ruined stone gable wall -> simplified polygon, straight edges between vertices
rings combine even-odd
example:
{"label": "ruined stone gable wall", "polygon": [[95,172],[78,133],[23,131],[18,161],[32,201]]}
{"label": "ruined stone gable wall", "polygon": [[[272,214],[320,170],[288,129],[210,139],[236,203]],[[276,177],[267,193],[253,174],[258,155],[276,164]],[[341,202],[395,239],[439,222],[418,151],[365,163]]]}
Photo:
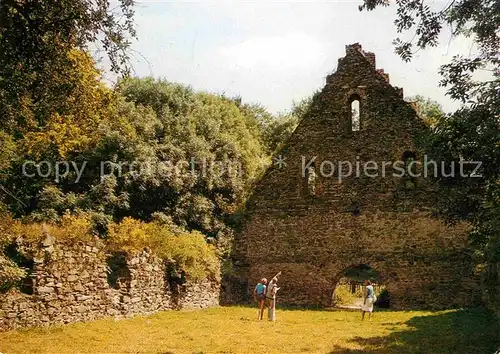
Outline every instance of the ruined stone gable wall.
{"label": "ruined stone gable wall", "polygon": [[148,250],[132,256],[125,256],[125,272],[119,275],[118,281],[114,282],[109,279],[108,255],[105,251],[102,243],[97,240],[91,244],[82,243],[71,245],[54,243],[42,245],[36,250],[35,263],[33,274],[33,294],[26,294],[16,291],[0,294],[0,330],[28,327],[88,321],[109,316],[124,317],[140,314],[147,314],[159,311],[183,308],[202,308],[218,305],[219,293],[219,283],[208,279],[198,282],[189,281],[179,286],[170,284],[166,271],[166,264]]}
{"label": "ruined stone gable wall", "polygon": [[[478,300],[478,279],[474,272],[471,251],[467,244],[468,225],[447,226],[430,215],[436,197],[436,187],[429,178],[394,177],[392,167],[388,168],[385,176],[369,177],[362,173],[338,180],[340,162],[349,162],[353,167],[358,162],[375,161],[379,164],[401,160],[409,152],[421,161],[426,153],[420,150],[419,140],[427,133],[426,128],[411,106],[402,99],[402,90],[391,86],[388,81],[388,75],[375,67],[375,55],[361,51],[359,44],[346,47],[346,57],[340,59],[336,72],[328,76],[326,85],[321,92],[315,95],[310,108],[284,148],[279,153],[286,162],[284,167],[273,165],[258,183],[247,204],[246,217],[242,230],[236,236],[233,252],[234,271],[224,286],[232,294],[224,297],[227,301],[244,302],[250,298],[250,292],[258,279],[282,271],[281,303],[300,305],[329,305],[334,288],[342,271],[351,266],[365,264],[382,273],[391,296],[391,302],[394,308],[441,308],[471,305]],[[333,163],[338,168],[326,177],[319,173],[314,183],[315,193],[311,196],[303,166],[313,158],[317,173],[325,161]],[[361,128],[358,132],[351,129],[351,110],[350,103],[352,97],[360,98]]]}

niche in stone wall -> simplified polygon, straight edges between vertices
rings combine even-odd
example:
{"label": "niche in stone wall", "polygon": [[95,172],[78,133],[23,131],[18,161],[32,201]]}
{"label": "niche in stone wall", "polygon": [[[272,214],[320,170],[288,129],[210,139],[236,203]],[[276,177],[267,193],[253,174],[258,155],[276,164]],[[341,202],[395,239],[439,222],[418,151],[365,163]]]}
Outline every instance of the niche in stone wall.
{"label": "niche in stone wall", "polygon": [[165,279],[172,293],[176,294],[180,293],[181,286],[186,283],[186,274],[184,270],[180,270],[175,263],[171,262],[165,262]]}
{"label": "niche in stone wall", "polygon": [[361,213],[360,207],[360,203],[359,200],[355,200],[353,201],[352,201],[350,206],[349,209],[349,210],[353,216],[359,216]]}
{"label": "niche in stone wall", "polygon": [[13,243],[4,248],[4,255],[16,265],[26,271],[26,276],[17,284],[8,284],[5,290],[12,285],[17,286],[21,292],[29,295],[33,294],[34,280],[34,263],[33,258],[28,256],[25,252],[21,252],[17,244]]}
{"label": "niche in stone wall", "polygon": [[315,163],[314,161],[305,169],[304,174],[304,184],[303,188],[305,192],[304,194],[307,195],[311,196],[315,196],[317,191],[316,189],[317,183],[317,175]]}
{"label": "niche in stone wall", "polygon": [[405,151],[402,156],[402,160],[404,165],[405,174],[404,172],[404,185],[405,189],[410,190],[414,189],[416,186],[416,179],[414,176],[418,173],[417,168],[417,157],[414,151]]}
{"label": "niche in stone wall", "polygon": [[127,261],[127,254],[124,252],[116,252],[111,254],[107,256],[108,274],[107,278],[109,286],[115,289],[123,291],[127,291],[130,289],[131,275],[130,269],[128,268]]}

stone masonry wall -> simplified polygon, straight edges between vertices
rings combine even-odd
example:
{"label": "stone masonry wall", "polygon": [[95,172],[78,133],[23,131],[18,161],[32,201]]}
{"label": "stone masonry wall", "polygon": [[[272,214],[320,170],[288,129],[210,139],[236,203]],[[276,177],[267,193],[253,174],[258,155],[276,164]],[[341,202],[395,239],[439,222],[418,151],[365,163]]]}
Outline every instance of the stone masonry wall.
{"label": "stone masonry wall", "polygon": [[[347,213],[343,215],[322,215],[318,212],[314,216],[292,217],[277,217],[273,220],[269,214],[254,216],[254,220],[260,227],[253,233],[247,228],[249,239],[247,259],[250,266],[238,268],[240,272],[244,271],[249,283],[243,287],[240,302],[249,299],[249,290],[263,276],[268,277],[281,270],[279,302],[283,304],[330,306],[334,289],[345,270],[352,266],[366,264],[378,271],[391,296],[391,306],[396,309],[461,307],[474,304],[479,296],[478,278],[472,272],[471,252],[467,248],[467,227],[463,226],[449,227],[422,213],[381,213],[362,215],[355,217]],[[265,241],[259,242],[258,232],[263,229],[273,230]],[[272,253],[272,263],[264,257]],[[352,223],[356,224],[357,232],[352,232]],[[329,225],[323,230],[321,225]]]}
{"label": "stone masonry wall", "polygon": [[[474,272],[473,252],[468,244],[468,225],[449,226],[432,215],[433,206],[440,194],[430,178],[423,176],[423,164],[419,167],[420,177],[400,176],[393,163],[415,160],[425,163],[425,154],[419,142],[427,133],[427,129],[410,104],[404,101],[402,89],[390,85],[388,73],[376,68],[376,55],[363,51],[359,44],[346,46],[346,56],[338,61],[337,71],[327,76],[324,89],[314,96],[310,107],[289,140],[278,154],[285,163],[272,165],[258,183],[247,203],[243,225],[235,238],[232,257],[234,272],[224,278],[222,299],[227,303],[249,302],[253,287],[260,278],[271,276],[281,270],[279,303],[294,305],[330,305],[334,289],[343,272],[350,267],[365,264],[379,272],[390,294],[392,308],[439,308],[469,306],[476,303],[480,297],[480,280]],[[360,108],[360,130],[353,129],[351,103],[358,99]],[[365,174],[362,166],[370,160],[379,166]],[[305,165],[314,166],[315,179],[307,178]],[[348,162],[353,172],[347,177]],[[433,173],[431,163],[428,170]]]}
{"label": "stone masonry wall", "polygon": [[189,281],[181,285],[172,285],[166,272],[166,264],[147,250],[132,256],[124,255],[124,264],[113,280],[108,262],[110,255],[106,253],[102,243],[98,240],[92,243],[71,245],[59,244],[49,236],[36,250],[34,268],[32,275],[33,285],[33,294],[20,293],[16,290],[0,294],[0,330],[84,321],[89,321],[109,316],[126,317],[138,314],[147,314],[159,311],[184,308],[203,308],[218,305],[219,293],[219,283],[207,279],[200,282]]}

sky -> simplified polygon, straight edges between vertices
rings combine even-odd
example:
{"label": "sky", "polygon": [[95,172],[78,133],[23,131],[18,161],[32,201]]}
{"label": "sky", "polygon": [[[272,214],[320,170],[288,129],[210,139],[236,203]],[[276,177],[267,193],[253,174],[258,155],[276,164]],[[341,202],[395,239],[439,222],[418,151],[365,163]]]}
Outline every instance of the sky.
{"label": "sky", "polygon": [[[393,24],[396,14],[395,5],[370,12],[357,10],[361,0],[328,1],[203,1],[191,2],[154,0],[142,0],[137,3],[136,20],[138,39],[133,41],[133,69],[136,76],[153,76],[189,85],[195,89],[233,96],[241,96],[245,103],[259,103],[274,113],[290,109],[293,102],[307,97],[324,86],[326,76],[335,70],[338,58],[345,55],[345,45],[360,42],[365,51],[375,52],[377,59],[377,68],[384,68],[390,76],[391,84],[404,88],[405,96],[422,95],[438,101],[446,111],[452,111],[460,105],[445,96],[446,89],[439,86],[439,66],[449,62],[456,53],[468,56],[473,49],[470,38],[451,38],[449,29],[444,27],[439,47],[417,52],[410,63],[405,63],[394,52],[392,42],[398,35]],[[445,7],[447,1],[429,1],[436,10]]]}

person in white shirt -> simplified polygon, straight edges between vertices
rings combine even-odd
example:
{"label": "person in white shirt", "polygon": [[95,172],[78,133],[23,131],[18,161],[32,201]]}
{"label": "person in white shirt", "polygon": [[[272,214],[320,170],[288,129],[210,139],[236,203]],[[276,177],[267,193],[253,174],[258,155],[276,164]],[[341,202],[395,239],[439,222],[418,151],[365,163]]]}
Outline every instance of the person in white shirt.
{"label": "person in white shirt", "polygon": [[274,276],[269,283],[268,287],[267,288],[266,296],[268,311],[268,320],[271,321],[275,321],[275,313],[276,299],[276,295],[277,291],[281,288],[277,287],[278,276],[282,274],[280,272]]}
{"label": "person in white shirt", "polygon": [[364,320],[365,314],[367,311],[369,314],[369,320],[371,320],[373,310],[374,302],[376,301],[376,297],[375,295],[373,286],[369,280],[365,280],[365,287],[366,285],[365,291],[364,302],[361,308],[362,312],[362,320]]}

